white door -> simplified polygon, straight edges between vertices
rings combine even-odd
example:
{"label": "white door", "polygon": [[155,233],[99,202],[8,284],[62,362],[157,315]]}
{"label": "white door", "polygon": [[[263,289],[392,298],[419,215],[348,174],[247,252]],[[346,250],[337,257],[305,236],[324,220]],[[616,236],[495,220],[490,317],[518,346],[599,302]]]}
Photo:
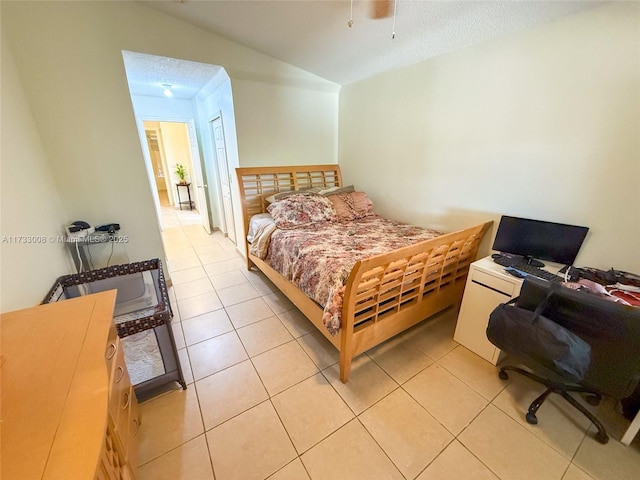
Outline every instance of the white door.
{"label": "white door", "polygon": [[222,197],[224,219],[224,223],[227,235],[229,239],[236,243],[235,227],[232,204],[230,187],[231,179],[227,161],[226,148],[222,120],[220,116],[211,121],[217,163],[220,181],[220,189]]}
{"label": "white door", "polygon": [[189,145],[191,155],[193,172],[194,177],[193,182],[195,189],[197,208],[201,218],[201,223],[203,227],[208,234],[211,234],[211,228],[205,190],[207,186],[204,182],[198,146],[194,120],[190,120],[187,125]]}

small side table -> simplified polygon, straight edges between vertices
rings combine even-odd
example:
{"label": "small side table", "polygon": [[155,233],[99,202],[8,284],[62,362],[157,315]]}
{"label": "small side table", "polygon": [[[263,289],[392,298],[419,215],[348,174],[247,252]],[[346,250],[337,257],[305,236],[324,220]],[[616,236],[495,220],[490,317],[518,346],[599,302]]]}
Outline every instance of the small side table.
{"label": "small side table", "polygon": [[[176,186],[177,193],[180,210],[182,210],[182,205],[188,205],[190,210],[194,209],[193,208],[193,203],[191,199],[190,192],[190,187],[191,183],[177,183]],[[181,201],[180,196],[180,187],[186,187],[188,196],[188,201]]]}

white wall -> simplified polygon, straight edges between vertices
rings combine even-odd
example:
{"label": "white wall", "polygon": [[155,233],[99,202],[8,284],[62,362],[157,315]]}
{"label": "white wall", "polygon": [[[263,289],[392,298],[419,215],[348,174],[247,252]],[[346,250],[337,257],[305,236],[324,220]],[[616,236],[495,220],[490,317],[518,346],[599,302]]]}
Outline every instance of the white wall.
{"label": "white wall", "polygon": [[[315,164],[336,163],[337,155],[338,109],[339,97],[332,88],[328,91],[296,88],[276,83],[268,83],[247,79],[236,79],[232,77],[240,162],[240,166],[269,165]],[[274,128],[279,134],[274,136]]]}
{"label": "white wall", "polygon": [[[640,272],[638,241],[640,233],[640,4],[620,1],[546,26],[503,37],[344,87],[340,97],[339,162],[346,180],[369,193],[379,211],[399,219],[450,231],[505,214],[589,226],[591,230],[576,263],[607,269],[612,268]],[[492,242],[492,237],[483,247],[486,254]]]}
{"label": "white wall", "polygon": [[[237,120],[239,148],[246,142],[247,159],[240,163],[256,162],[262,144],[256,144],[253,138],[270,138],[268,155],[275,161],[298,161],[302,158],[320,157],[327,162],[337,162],[337,104],[338,86],[301,70],[146,7],[142,2],[0,2],[2,29],[14,57],[21,83],[27,97],[63,203],[70,220],[81,218],[93,224],[116,221],[122,225],[121,233],[129,236],[128,253],[131,261],[164,256],[152,194],[153,177],[146,171],[123,66],[122,50],[126,50],[225,66],[233,82],[237,77],[242,86],[234,92],[234,101],[240,103]],[[293,131],[312,135],[306,145],[298,139],[293,150],[287,145]],[[332,104],[313,113],[307,109],[321,105],[328,96]],[[288,94],[291,89],[295,98],[308,99],[298,107]]]}
{"label": "white wall", "polygon": [[0,311],[4,312],[33,306],[40,303],[59,276],[73,272],[70,256],[59,238],[64,232],[63,227],[69,220],[57,189],[47,156],[38,134],[37,127],[24,92],[20,84],[12,55],[2,37],[1,129],[2,153],[0,160],[1,181],[0,254]]}

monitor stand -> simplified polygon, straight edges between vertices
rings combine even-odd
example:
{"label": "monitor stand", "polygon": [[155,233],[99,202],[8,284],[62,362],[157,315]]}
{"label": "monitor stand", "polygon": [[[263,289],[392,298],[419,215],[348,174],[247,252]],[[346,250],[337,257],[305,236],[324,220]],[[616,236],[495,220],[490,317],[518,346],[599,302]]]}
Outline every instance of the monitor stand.
{"label": "monitor stand", "polygon": [[546,265],[544,263],[526,254],[523,258],[524,262],[534,267],[541,268],[542,268]]}

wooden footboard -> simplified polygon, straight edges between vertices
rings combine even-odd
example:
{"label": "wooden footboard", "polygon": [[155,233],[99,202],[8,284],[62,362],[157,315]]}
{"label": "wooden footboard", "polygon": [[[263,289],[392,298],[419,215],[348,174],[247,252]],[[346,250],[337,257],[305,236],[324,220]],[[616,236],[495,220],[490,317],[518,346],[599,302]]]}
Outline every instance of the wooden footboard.
{"label": "wooden footboard", "polygon": [[[346,287],[339,335],[332,336],[322,322],[323,309],[280,274],[259,258],[250,255],[246,243],[247,264],[250,269],[254,264],[281,290],[340,352],[340,379],[346,383],[350,372],[352,359],[359,354],[381,343],[449,306],[460,304],[470,264],[475,260],[480,242],[493,222],[489,222],[442,236],[357,262],[351,273]],[[266,211],[265,196],[277,192],[295,190],[310,186],[343,186],[339,165],[310,165],[302,166],[237,168],[237,173],[246,234],[251,216]]]}
{"label": "wooden footboard", "polygon": [[340,376],[343,383],[347,381],[350,372],[351,358],[379,344],[451,305],[460,305],[470,264],[475,260],[480,242],[493,222],[488,222],[467,229],[442,236],[357,262],[352,271],[346,286],[341,325],[341,346]]}

